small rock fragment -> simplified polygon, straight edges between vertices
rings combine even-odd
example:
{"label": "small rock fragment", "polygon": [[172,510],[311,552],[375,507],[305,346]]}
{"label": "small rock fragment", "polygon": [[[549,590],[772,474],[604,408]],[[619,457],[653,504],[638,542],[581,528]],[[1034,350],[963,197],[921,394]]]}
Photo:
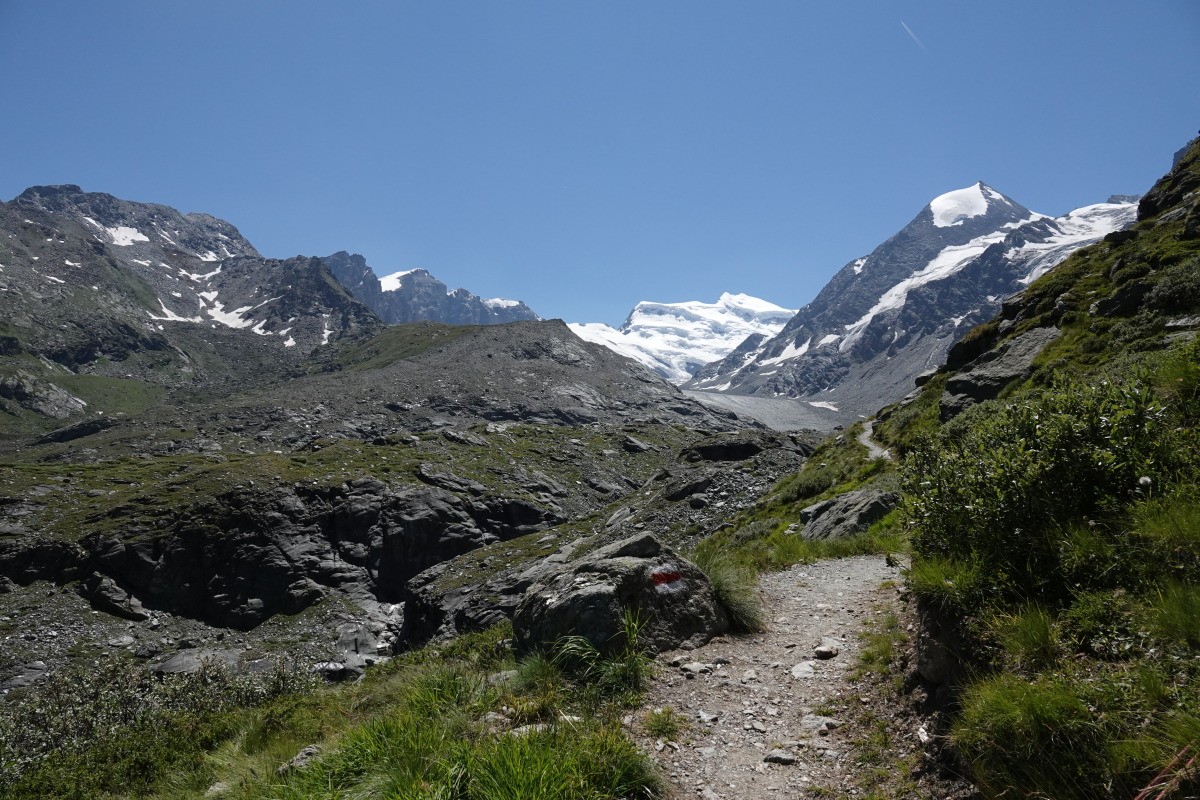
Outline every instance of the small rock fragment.
{"label": "small rock fragment", "polygon": [[826,660],[836,657],[840,651],[839,646],[837,641],[827,637],[822,639],[821,643],[814,648],[814,655],[819,659]]}
{"label": "small rock fragment", "polygon": [[812,677],[816,674],[813,668],[813,662],[809,661],[805,661],[793,667],[791,671],[792,676],[797,679]]}
{"label": "small rock fragment", "polygon": [[798,760],[795,756],[782,749],[777,748],[771,751],[764,757],[763,761],[767,763],[773,763],[785,765],[789,765],[793,764]]}

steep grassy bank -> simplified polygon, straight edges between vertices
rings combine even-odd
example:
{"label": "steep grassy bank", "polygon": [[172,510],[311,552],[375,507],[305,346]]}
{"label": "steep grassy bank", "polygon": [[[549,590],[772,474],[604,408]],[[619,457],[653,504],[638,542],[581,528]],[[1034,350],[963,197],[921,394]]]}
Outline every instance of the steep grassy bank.
{"label": "steep grassy bank", "polygon": [[[1200,184],[1200,145],[1194,145],[1185,158],[1144,200],[1138,226],[1080,252],[1008,304],[1001,318],[972,332],[945,373],[929,383],[915,402],[886,412],[880,435],[907,455],[903,471],[906,517],[914,552],[909,582],[925,611],[930,648],[949,651],[941,669],[954,692],[954,720],[947,736],[960,761],[986,797],[1122,798],[1155,784],[1155,797],[1191,796],[1200,786],[1195,757],[1200,750],[1200,361],[1200,343],[1194,338],[1200,304],[1200,210],[1193,193]],[[943,423],[942,390],[954,370],[1027,330],[1056,325],[1062,333],[1039,355],[1026,379],[1013,382],[998,396]]]}

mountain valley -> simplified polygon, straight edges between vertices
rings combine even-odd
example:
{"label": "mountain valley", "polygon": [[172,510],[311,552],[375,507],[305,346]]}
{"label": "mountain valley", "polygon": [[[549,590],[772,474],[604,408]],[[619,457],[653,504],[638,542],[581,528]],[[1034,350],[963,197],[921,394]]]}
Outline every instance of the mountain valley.
{"label": "mountain valley", "polygon": [[[553,761],[605,764],[595,796],[751,797],[751,787],[895,797],[1126,797],[1165,774],[1185,793],[1196,790],[1197,670],[1196,408],[1200,319],[1200,139],[1150,191],[1048,218],[979,183],[937,197],[889,241],[843,268],[798,312],[741,294],[714,303],[639,303],[620,330],[541,320],[523,303],[451,290],[423,269],[377,277],[358,254],[267,260],[226,221],[64,186],[31,188],[0,209],[0,792],[18,796],[123,796],[129,775],[145,775],[144,796],[299,797],[404,785],[418,796],[454,796],[498,748],[549,748]],[[666,640],[654,669],[637,649],[714,595],[714,626]],[[567,611],[572,638],[527,646],[531,612]],[[380,742],[427,729],[412,776]],[[169,691],[199,686],[217,705],[172,706]],[[597,638],[601,616],[621,633]],[[185,754],[154,755],[161,740]]]}

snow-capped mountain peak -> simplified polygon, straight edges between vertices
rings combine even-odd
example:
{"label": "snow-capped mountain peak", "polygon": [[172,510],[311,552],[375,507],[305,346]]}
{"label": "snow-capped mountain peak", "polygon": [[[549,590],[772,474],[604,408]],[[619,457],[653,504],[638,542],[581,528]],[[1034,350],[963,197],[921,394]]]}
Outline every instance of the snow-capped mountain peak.
{"label": "snow-capped mountain peak", "polygon": [[937,227],[947,227],[961,224],[967,219],[987,214],[991,203],[995,202],[1008,203],[1007,199],[1000,193],[980,181],[971,186],[945,193],[933,199],[929,204],[929,208],[933,215],[933,224]]}
{"label": "snow-capped mountain peak", "polygon": [[750,336],[769,338],[779,332],[795,312],[750,295],[725,293],[714,303],[695,301],[664,303],[645,301],[638,303],[618,330],[602,323],[573,323],[569,327],[582,338],[605,346],[642,363],[663,377],[676,383],[686,381],[703,364],[724,358]]}
{"label": "snow-capped mountain peak", "polygon": [[1078,209],[1058,218],[1030,211],[982,182],[935,197],[908,225],[865,257],[850,262],[773,338],[739,350],[722,361],[698,369],[688,388],[746,394],[782,395],[822,402],[833,401],[845,414],[868,413],[910,391],[914,376],[942,363],[948,348],[974,325],[992,316],[1003,300],[1044,274],[1076,249],[1135,222],[1137,204],[1124,197]]}
{"label": "snow-capped mountain peak", "polygon": [[395,291],[399,289],[405,277],[417,271],[416,269],[411,269],[392,273],[379,278],[379,280],[382,291]]}

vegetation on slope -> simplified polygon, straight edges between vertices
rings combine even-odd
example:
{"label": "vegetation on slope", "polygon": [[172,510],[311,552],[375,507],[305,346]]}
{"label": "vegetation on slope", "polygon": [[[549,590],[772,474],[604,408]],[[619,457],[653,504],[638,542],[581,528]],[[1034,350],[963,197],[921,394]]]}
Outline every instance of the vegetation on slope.
{"label": "vegetation on slope", "polygon": [[1003,318],[977,329],[964,346],[967,359],[1033,327],[1056,324],[1064,333],[1039,356],[1031,377],[942,425],[938,420],[941,380],[935,378],[915,402],[892,410],[880,434],[907,454],[903,475],[913,554],[910,584],[958,661],[957,710],[949,741],[986,797],[1119,798],[1154,784],[1154,797],[1190,796],[1200,788],[1200,487],[1200,340],[1178,333],[1200,309],[1200,213],[1185,189],[1200,182],[1200,145],[1194,145],[1180,167],[1151,193],[1138,227],[1078,253],[1009,305]]}
{"label": "vegetation on slope", "polygon": [[[516,664],[506,644],[509,629],[502,627],[460,638],[445,647],[416,651],[375,669],[360,683],[314,689],[307,680],[285,670],[261,678],[235,677],[216,667],[191,676],[151,679],[137,666],[113,664],[56,678],[51,691],[30,695],[30,702],[6,705],[0,718],[0,793],[11,798],[195,797],[251,798],[382,797],[498,800],[534,797],[573,800],[657,796],[662,785],[649,760],[624,737],[620,721],[623,707],[638,701],[649,663],[634,646],[608,661],[576,643],[566,642],[556,657],[536,655]],[[307,748],[310,759],[292,760]]]}

